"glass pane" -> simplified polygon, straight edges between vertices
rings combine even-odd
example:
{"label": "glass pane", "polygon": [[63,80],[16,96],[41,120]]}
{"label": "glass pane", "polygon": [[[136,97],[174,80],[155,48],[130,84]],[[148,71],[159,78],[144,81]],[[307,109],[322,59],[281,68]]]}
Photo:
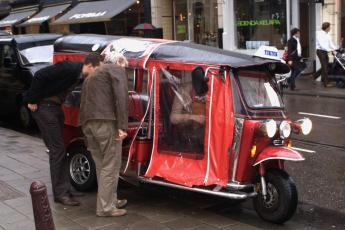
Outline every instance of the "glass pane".
{"label": "glass pane", "polygon": [[192,4],[193,14],[193,26],[194,42],[199,44],[203,44],[213,46],[218,46],[218,15],[217,0],[206,0],[200,1],[194,0]]}
{"label": "glass pane", "polygon": [[159,95],[160,99],[160,125],[158,145],[158,150],[161,152],[168,151],[170,152],[181,153],[204,154],[204,141],[205,125],[206,101],[205,97],[199,97],[195,95],[192,83],[191,72],[176,70],[161,69],[160,76],[160,91]]}
{"label": "glass pane", "polygon": [[237,44],[238,48],[247,49],[256,49],[263,45],[275,46],[279,49],[283,49],[286,39],[286,0],[235,0],[234,3],[237,27]]}
{"label": "glass pane", "polygon": [[188,33],[188,18],[187,1],[185,0],[176,0],[175,3],[175,27],[176,40],[182,41],[186,40],[189,40]]}
{"label": "glass pane", "polygon": [[278,107],[284,107],[280,96],[273,84],[274,84],[265,73],[260,73],[248,71],[244,72],[244,71],[238,74],[239,79],[244,97],[249,107],[254,108]]}
{"label": "glass pane", "polygon": [[127,74],[128,84],[128,90],[130,91],[134,91],[135,89],[135,69],[131,69],[127,68],[126,70]]}

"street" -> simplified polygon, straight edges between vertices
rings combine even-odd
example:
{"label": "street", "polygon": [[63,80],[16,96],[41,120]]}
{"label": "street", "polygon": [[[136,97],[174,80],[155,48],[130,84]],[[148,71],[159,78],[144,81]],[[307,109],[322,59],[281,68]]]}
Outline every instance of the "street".
{"label": "street", "polygon": [[65,207],[52,201],[51,187],[49,173],[48,157],[45,152],[45,148],[36,131],[25,132],[16,126],[8,122],[2,122],[0,130],[0,147],[1,151],[0,162],[0,229],[34,229],[31,201],[28,190],[31,182],[38,179],[46,183],[55,224],[58,229],[227,229],[345,229],[345,145],[344,132],[345,128],[344,107],[344,99],[295,95],[285,95],[285,102],[289,116],[294,120],[308,116],[313,122],[313,130],[310,136],[293,135],[293,147],[300,149],[307,160],[297,163],[292,162],[287,164],[287,170],[296,182],[299,193],[299,205],[296,213],[292,219],[283,225],[276,225],[265,222],[260,219],[252,208],[251,200],[240,203],[220,198],[146,185],[139,187],[123,184],[120,189],[120,197],[126,197],[129,201],[128,210],[130,214],[121,218],[97,218],[94,214],[96,192],[89,192],[86,197],[81,198],[82,206],[78,207]]}

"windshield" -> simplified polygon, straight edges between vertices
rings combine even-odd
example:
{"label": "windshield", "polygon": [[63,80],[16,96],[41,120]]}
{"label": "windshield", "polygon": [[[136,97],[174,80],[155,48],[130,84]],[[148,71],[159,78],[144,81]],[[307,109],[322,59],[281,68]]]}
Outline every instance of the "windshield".
{"label": "windshield", "polygon": [[279,108],[283,107],[283,103],[281,98],[279,94],[276,89],[275,83],[269,78],[268,74],[264,72],[250,71],[239,71],[238,76],[239,81],[241,86],[243,95],[248,106],[255,109],[264,108]]}
{"label": "windshield", "polygon": [[37,63],[43,63],[41,62],[48,63],[52,63],[53,61],[53,45],[46,45],[44,46],[39,46],[27,48],[19,51],[21,55],[22,60],[24,65],[32,64]]}

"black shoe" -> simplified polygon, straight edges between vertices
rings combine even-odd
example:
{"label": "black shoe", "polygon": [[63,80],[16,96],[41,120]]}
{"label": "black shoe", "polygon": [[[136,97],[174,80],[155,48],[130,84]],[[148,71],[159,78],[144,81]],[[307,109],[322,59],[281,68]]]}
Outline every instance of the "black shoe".
{"label": "black shoe", "polygon": [[75,190],[71,190],[69,193],[71,197],[82,197],[86,195],[86,194]]}
{"label": "black shoe", "polygon": [[56,198],[53,200],[57,203],[60,203],[67,206],[79,206],[80,204],[80,202],[68,196],[62,196],[64,197]]}

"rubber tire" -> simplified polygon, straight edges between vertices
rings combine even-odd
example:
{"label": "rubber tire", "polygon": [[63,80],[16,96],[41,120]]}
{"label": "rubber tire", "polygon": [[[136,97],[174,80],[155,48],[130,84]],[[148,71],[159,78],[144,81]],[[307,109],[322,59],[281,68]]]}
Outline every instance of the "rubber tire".
{"label": "rubber tire", "polygon": [[[97,186],[97,180],[96,169],[94,161],[89,151],[88,152],[85,146],[75,146],[68,150],[68,172],[71,184],[72,184],[75,189],[82,192],[87,191],[94,190]],[[78,153],[84,155],[87,159],[89,161],[90,167],[90,174],[88,179],[85,183],[81,184],[76,183],[71,175],[70,166],[71,168],[71,159],[72,161],[74,155]]]}
{"label": "rubber tire", "polygon": [[[35,124],[35,122],[31,114],[31,113],[28,108],[24,105],[20,105],[18,111],[18,117],[21,127],[27,130],[33,128]],[[22,113],[25,113],[25,118],[27,118],[25,121],[23,118]]]}
{"label": "rubber tire", "polygon": [[278,224],[281,224],[287,221],[292,217],[296,210],[298,202],[298,194],[297,189],[295,184],[289,175],[285,171],[274,169],[266,172],[265,176],[266,184],[271,183],[275,187],[277,191],[279,196],[278,205],[275,209],[269,209],[263,206],[263,198],[260,192],[257,197],[253,198],[253,206],[257,213],[263,220]]}

